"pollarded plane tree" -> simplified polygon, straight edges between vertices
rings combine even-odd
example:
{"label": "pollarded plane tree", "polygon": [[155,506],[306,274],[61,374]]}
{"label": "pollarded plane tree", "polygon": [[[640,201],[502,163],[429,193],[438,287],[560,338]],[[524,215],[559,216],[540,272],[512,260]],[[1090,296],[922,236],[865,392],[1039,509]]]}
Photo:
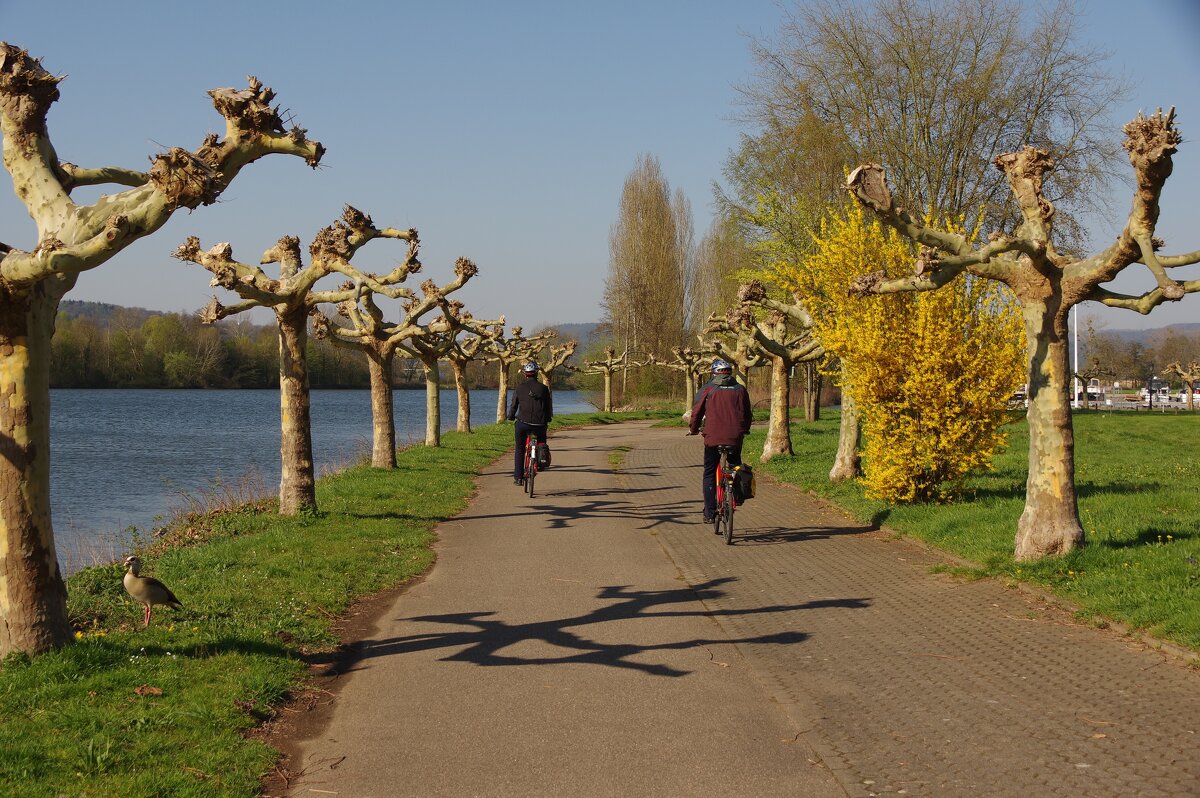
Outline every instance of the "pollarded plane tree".
{"label": "pollarded plane tree", "polygon": [[[175,147],[153,157],[148,172],[112,166],[86,168],[59,160],[45,124],[50,106],[58,100],[61,77],[50,74],[23,49],[0,42],[0,130],[3,134],[3,162],[36,227],[36,244],[28,250],[0,242],[0,440],[4,449],[0,472],[0,658],[12,651],[39,653],[74,639],[66,612],[66,591],[58,563],[50,511],[50,427],[49,360],[55,320],[61,300],[75,285],[80,274],[102,265],[135,241],[159,230],[176,211],[214,203],[245,165],[271,154],[295,155],[316,167],[324,149],[300,128],[286,129],[277,108],[270,107],[275,94],[252,77],[246,90],[216,89],[208,93],[226,122],[224,138],[212,133],[194,150]],[[110,184],[126,188],[88,205],[76,204],[71,195],[75,188]]]}
{"label": "pollarded plane tree", "polygon": [[445,358],[450,364],[455,383],[458,402],[456,424],[456,431],[464,433],[472,433],[470,393],[467,378],[467,367],[471,362],[482,359],[487,342],[492,338],[498,329],[503,330],[503,323],[492,327],[482,328],[472,333],[461,335],[455,339],[455,344],[446,354]]}
{"label": "pollarded plane tree", "polygon": [[[862,204],[903,235],[922,246],[912,276],[888,279],[882,272],[857,278],[853,287],[858,295],[938,290],[962,273],[1007,284],[1020,303],[1027,337],[1029,457],[1026,503],[1016,533],[1014,558],[1022,561],[1066,553],[1084,543],[1074,479],[1074,442],[1069,400],[1068,313],[1078,302],[1093,301],[1146,314],[1165,301],[1175,301],[1200,290],[1200,280],[1176,281],[1167,271],[1200,261],[1200,251],[1171,256],[1157,254],[1163,243],[1155,237],[1161,191],[1172,169],[1172,157],[1181,139],[1171,112],[1141,115],[1124,127],[1124,145],[1133,168],[1136,184],[1131,211],[1117,240],[1101,253],[1077,259],[1058,252],[1053,243],[1054,206],[1043,194],[1043,179],[1055,164],[1046,151],[1032,147],[999,156],[994,163],[1006,176],[1023,221],[1012,235],[994,233],[987,243],[975,246],[965,237],[930,227],[894,202],[882,167],[873,163],[860,166],[850,174],[846,186]],[[1147,268],[1154,280],[1155,286],[1139,295],[1117,293],[1102,286],[1139,262]]]}
{"label": "pollarded plane tree", "polygon": [[[1115,377],[1115,371],[1094,355],[1085,365],[1073,372],[1072,378],[1079,380],[1084,409],[1091,409],[1092,393],[1088,389],[1091,381],[1106,377],[1110,380]],[[1097,397],[1097,404],[1099,404],[1099,397]]]}
{"label": "pollarded plane tree", "polygon": [[1200,380],[1200,362],[1192,361],[1185,366],[1180,362],[1176,361],[1165,366],[1164,373],[1173,373],[1181,379],[1186,395],[1187,406],[1189,411],[1194,410],[1194,398],[1197,384]]}
{"label": "pollarded plane tree", "polygon": [[578,344],[576,340],[568,340],[562,344],[549,346],[537,355],[539,366],[539,380],[548,388],[552,388],[552,377],[555,369],[566,366],[568,360],[575,354]]}
{"label": "pollarded plane tree", "polygon": [[648,364],[660,366],[682,373],[685,383],[683,404],[685,417],[689,414],[697,394],[698,377],[706,368],[708,361],[706,354],[691,347],[680,347],[671,348],[673,360],[668,361],[649,356]]}
{"label": "pollarded plane tree", "polygon": [[510,336],[504,336],[502,324],[500,330],[492,330],[492,335],[485,347],[487,358],[498,363],[498,391],[496,423],[504,423],[507,418],[507,406],[511,364],[531,360],[556,334],[552,331],[546,331],[527,337],[523,336],[523,326],[513,325]]}
{"label": "pollarded plane tree", "polygon": [[603,412],[613,412],[614,405],[613,394],[613,376],[616,371],[641,364],[631,362],[628,349],[626,349],[618,356],[614,347],[610,345],[604,347],[604,358],[584,362],[583,368],[577,370],[582,373],[603,375]]}
{"label": "pollarded plane tree", "polygon": [[[279,493],[279,512],[287,516],[316,508],[315,477],[312,450],[308,368],[306,352],[309,314],[321,304],[336,304],[355,297],[354,287],[323,291],[313,290],[320,280],[336,272],[386,295],[390,290],[398,295],[408,290],[398,286],[419,264],[417,258],[418,236],[415,229],[378,228],[367,215],[347,205],[341,219],[318,232],[309,248],[310,263],[303,264],[299,241],[296,236],[285,236],[263,254],[260,264],[279,263],[279,278],[271,278],[262,268],[233,260],[232,246],[223,242],[204,252],[197,237],[190,237],[173,253],[177,259],[198,264],[213,274],[212,284],[235,292],[242,301],[225,307],[215,296],[201,314],[201,320],[209,324],[256,307],[268,308],[274,313],[279,337],[279,366],[281,422],[281,477]],[[382,276],[362,272],[351,265],[351,258],[368,242],[378,239],[396,239],[408,242],[405,257],[389,274]]]}
{"label": "pollarded plane tree", "polygon": [[734,375],[741,384],[747,385],[750,368],[766,365],[766,353],[750,331],[741,325],[741,312],[734,308],[724,314],[715,313],[711,314],[702,333],[697,336],[703,352],[731,363],[734,368]]}
{"label": "pollarded plane tree", "polygon": [[[462,302],[451,300],[442,316],[422,330],[398,330],[395,334],[400,350],[421,362],[425,378],[426,394],[426,425],[425,446],[440,447],[441,435],[440,388],[440,361],[456,348],[458,336],[464,332],[474,335],[488,335],[493,331],[488,328],[503,327],[504,320],[475,320],[469,312],[464,312]],[[461,258],[455,268],[475,270],[474,264]]]}
{"label": "pollarded plane tree", "polygon": [[[446,317],[450,311],[447,296],[460,289],[476,273],[469,261],[461,260],[456,266],[454,279],[440,288],[430,280],[423,284],[421,298],[405,287],[388,288],[389,296],[402,299],[400,320],[389,322],[375,299],[376,293],[365,283],[347,283],[341,287],[355,295],[337,304],[338,314],[349,321],[349,326],[336,324],[318,309],[312,312],[314,338],[328,340],[337,346],[362,352],[367,358],[369,366],[372,419],[372,467],[390,469],[396,467],[396,438],[392,387],[395,355],[401,341],[407,337],[444,331],[450,329]],[[439,320],[423,324],[421,317],[439,308],[443,315]]]}
{"label": "pollarded plane tree", "polygon": [[790,391],[792,370],[797,365],[822,359],[825,355],[825,350],[812,334],[813,321],[803,304],[795,300],[787,302],[769,296],[764,285],[758,281],[750,281],[739,288],[738,323],[752,335],[771,365],[770,410],[767,433],[760,460],[765,462],[780,454],[790,456],[794,454],[790,433]]}

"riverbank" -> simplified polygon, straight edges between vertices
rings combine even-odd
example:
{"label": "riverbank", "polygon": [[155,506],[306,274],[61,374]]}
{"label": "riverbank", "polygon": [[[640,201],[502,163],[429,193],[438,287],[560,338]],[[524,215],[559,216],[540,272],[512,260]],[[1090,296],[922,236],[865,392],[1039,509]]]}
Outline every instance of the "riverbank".
{"label": "riverbank", "polygon": [[[76,644],[32,659],[18,655],[6,660],[0,673],[0,777],[9,797],[166,795],[204,797],[257,795],[262,775],[272,768],[278,753],[244,734],[269,717],[306,675],[306,657],[336,648],[335,621],[355,600],[422,574],[431,564],[432,527],[460,511],[472,493],[477,470],[511,448],[512,427],[492,425],[470,434],[447,433],[440,448],[413,447],[400,451],[394,472],[357,466],[318,481],[318,514],[283,519],[266,502],[178,524],[144,551],[145,572],[166,582],[183,603],[183,610],[157,609],[149,629],[141,629],[141,608],[123,591],[119,564],[87,568],[69,578],[69,613],[78,630]],[[599,413],[567,416],[555,423],[566,425],[610,423],[618,417]]]}

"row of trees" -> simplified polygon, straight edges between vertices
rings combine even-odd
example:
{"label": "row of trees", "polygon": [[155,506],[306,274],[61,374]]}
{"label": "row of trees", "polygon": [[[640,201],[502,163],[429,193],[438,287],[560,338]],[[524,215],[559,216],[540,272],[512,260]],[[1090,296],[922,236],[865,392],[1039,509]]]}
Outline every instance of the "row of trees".
{"label": "row of trees", "polygon": [[[57,362],[51,345],[60,303],[83,271],[99,267],[132,242],[156,231],[178,210],[213,203],[245,165],[272,153],[299,156],[315,168],[325,149],[299,128],[286,129],[271,90],[252,77],[246,90],[217,89],[210,92],[215,108],[226,119],[225,136],[209,135],[195,151],[176,147],[153,159],[149,173],[115,167],[84,168],[59,160],[47,134],[46,117],[60,82],[22,49],[0,42],[0,121],[5,165],[37,228],[37,245],[28,251],[0,243],[0,424],[0,636],[0,657],[12,651],[39,652],[73,640],[51,522],[48,456],[51,362],[87,376],[124,358],[128,380],[152,374],[173,383],[204,382],[231,366],[231,353],[254,348],[254,336],[234,334],[225,341],[211,329],[197,329],[180,316],[164,315],[102,335],[83,321],[61,325]],[[519,327],[507,332],[505,319],[478,320],[454,296],[478,271],[474,263],[461,257],[444,285],[427,278],[416,291],[404,283],[422,269],[417,230],[377,226],[367,214],[347,205],[340,219],[316,232],[304,253],[296,236],[284,236],[254,264],[238,261],[227,242],[206,249],[192,236],[176,249],[175,257],[210,271],[213,283],[236,297],[229,306],[214,297],[198,318],[206,326],[258,307],[273,312],[277,383],[280,391],[281,447],[280,513],[291,515],[317,510],[309,401],[312,336],[354,352],[369,374],[375,443],[372,464],[384,468],[395,468],[395,436],[390,402],[396,359],[411,358],[421,363],[427,394],[427,445],[440,445],[440,362],[450,361],[461,397],[469,365],[493,359],[500,391],[496,420],[502,420],[509,369],[515,361],[539,357],[546,380],[575,353],[575,342],[553,344],[554,332],[525,337]],[[405,254],[387,275],[361,271],[351,262],[364,245],[387,239],[405,242]],[[70,197],[75,187],[110,184],[128,187],[86,206]],[[469,402],[460,400],[459,429],[470,430]],[[278,264],[275,277],[261,266]]]}
{"label": "row of trees", "polygon": [[[100,317],[95,314],[60,315],[51,345],[50,380],[51,388],[232,388],[255,389],[279,387],[278,332],[274,327],[232,319],[205,325],[196,313],[151,313],[128,308],[112,308]],[[311,339],[306,350],[312,387],[363,388],[370,386],[370,369],[366,357],[324,339]],[[393,370],[393,386],[400,388],[425,387],[421,360],[401,354]],[[479,388],[495,389],[500,381],[497,371],[480,358],[464,363],[463,383]],[[556,374],[556,387],[570,384],[574,377],[569,371]],[[442,374],[443,388],[456,384],[451,374]]]}
{"label": "row of trees", "polygon": [[[1103,127],[1104,115],[1124,88],[1103,70],[1103,57],[1075,42],[1076,15],[1067,3],[1031,15],[1002,0],[967,0],[934,6],[914,0],[878,0],[866,5],[804,4],[774,38],[753,43],[761,72],[743,91],[746,135],[726,167],[727,189],[717,195],[724,212],[692,254],[692,287],[677,308],[685,333],[744,368],[768,360],[767,327],[788,327],[775,341],[800,345],[808,335],[822,353],[821,370],[843,388],[843,437],[831,479],[858,475],[861,412],[869,489],[897,500],[947,499],[965,470],[986,465],[1002,440],[1003,402],[1023,381],[1029,385],[1030,461],[1026,509],[1018,525],[1014,556],[1025,559],[1066,552],[1084,541],[1075,499],[1067,323],[1070,308],[1088,300],[1145,313],[1200,289],[1200,281],[1172,279],[1170,270],[1200,261],[1200,252],[1166,256],[1155,234],[1159,196],[1180,138],[1172,111],[1136,118],[1119,146]],[[1104,188],[1118,168],[1123,148],[1137,183],[1130,212],[1108,248],[1089,256],[1081,218],[1106,209]],[[1119,294],[1103,286],[1135,263],[1147,268],[1152,282],[1142,294]],[[791,450],[773,413],[766,456]],[[620,286],[628,270],[613,253],[609,287]]]}
{"label": "row of trees", "polygon": [[[204,325],[195,314],[159,314],[143,317],[127,312],[117,312],[107,324],[83,316],[60,318],[51,344],[50,387],[85,388],[274,388],[278,383],[278,336],[273,328],[248,324]],[[310,352],[314,385],[346,386],[367,384],[366,364],[329,346],[317,345]]]}
{"label": "row of trees", "polygon": [[1142,340],[1135,340],[1098,329],[1089,321],[1078,335],[1079,351],[1078,372],[1100,372],[1095,375],[1106,383],[1120,381],[1122,385],[1141,386],[1152,376],[1160,377],[1182,388],[1177,374],[1167,368],[1173,363],[1185,364],[1200,361],[1200,332],[1191,333],[1169,328],[1157,331]]}
{"label": "row of trees", "polygon": [[[49,371],[51,340],[60,301],[75,285],[80,273],[100,266],[134,242],[160,229],[177,211],[214,203],[245,166],[271,154],[291,155],[316,168],[325,149],[298,127],[288,129],[273,102],[274,93],[253,78],[245,90],[217,89],[209,92],[215,108],[226,121],[224,135],[211,134],[194,150],[174,146],[152,158],[149,171],[107,166],[83,167],[60,160],[49,137],[46,121],[61,82],[23,49],[0,42],[0,127],[5,167],[36,228],[36,244],[27,251],[6,243],[0,246],[0,371],[4,374],[0,415],[0,538],[0,656],[14,650],[36,652],[71,641],[72,631],[66,615],[66,591],[57,559],[50,509],[49,462]],[[76,203],[71,194],[82,186],[115,185],[123,190],[103,195],[89,206]]]}

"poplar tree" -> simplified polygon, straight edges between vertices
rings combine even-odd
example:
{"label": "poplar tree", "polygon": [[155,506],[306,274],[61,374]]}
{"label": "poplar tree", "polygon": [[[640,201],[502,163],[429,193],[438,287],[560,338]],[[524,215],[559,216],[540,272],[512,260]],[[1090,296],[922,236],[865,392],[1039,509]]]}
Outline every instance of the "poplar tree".
{"label": "poplar tree", "polygon": [[610,233],[610,262],[604,297],[605,321],[613,332],[614,347],[665,358],[673,347],[684,345],[688,326],[688,290],[693,260],[693,225],[690,204],[680,190],[672,193],[657,158],[643,154],[625,181],[618,208],[618,215]]}

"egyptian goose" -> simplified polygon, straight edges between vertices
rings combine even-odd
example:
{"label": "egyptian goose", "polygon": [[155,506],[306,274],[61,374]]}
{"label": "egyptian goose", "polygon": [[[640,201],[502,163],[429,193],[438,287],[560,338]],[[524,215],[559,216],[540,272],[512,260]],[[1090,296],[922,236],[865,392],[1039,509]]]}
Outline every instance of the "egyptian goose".
{"label": "egyptian goose", "polygon": [[123,578],[123,584],[128,593],[144,605],[144,628],[148,627],[151,618],[152,606],[160,604],[176,608],[182,608],[182,604],[167,586],[155,578],[140,576],[141,561],[139,557],[134,554],[125,559],[124,564],[128,569]]}

